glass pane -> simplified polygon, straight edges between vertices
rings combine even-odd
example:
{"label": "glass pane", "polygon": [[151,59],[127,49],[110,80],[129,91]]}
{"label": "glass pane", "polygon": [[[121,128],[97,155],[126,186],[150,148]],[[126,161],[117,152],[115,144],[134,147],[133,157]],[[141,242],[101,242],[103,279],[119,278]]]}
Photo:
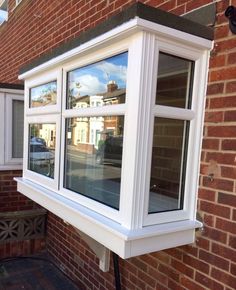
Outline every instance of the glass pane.
{"label": "glass pane", "polygon": [[12,121],[12,158],[23,158],[23,138],[24,118],[24,102],[19,100],[13,100],[12,109],[12,116],[13,120]]}
{"label": "glass pane", "polygon": [[42,124],[30,124],[29,127],[30,140],[29,149],[29,158],[28,169],[48,177],[54,178],[55,151],[56,141],[56,124],[51,124],[46,123]]}
{"label": "glass pane", "polygon": [[162,53],[160,53],[159,56],[158,74],[157,81],[156,104],[161,105],[176,107],[185,108],[190,108],[191,104],[191,89],[193,77],[193,72],[194,62],[192,61],[177,57]]}
{"label": "glass pane", "polygon": [[57,101],[57,81],[53,81],[48,83],[47,83],[30,89],[29,108],[39,107],[51,105],[55,105]]}
{"label": "glass pane", "polygon": [[114,56],[87,66],[76,69],[67,73],[68,80],[67,85],[67,103],[66,108],[69,109],[78,108],[97,107],[101,106],[125,103],[126,89],[127,61],[128,53],[127,52]]}
{"label": "glass pane", "polygon": [[107,205],[118,210],[119,208],[120,189],[122,160],[123,140],[124,116],[106,116],[104,117],[95,117],[71,118],[66,120],[66,145],[65,164],[64,187]]}
{"label": "glass pane", "polygon": [[155,117],[154,128],[153,145],[152,154],[151,177],[150,183],[149,206],[149,213],[154,213],[182,209],[183,205],[183,199],[184,185],[186,162],[185,163],[187,147],[187,134],[189,123],[186,121]]}

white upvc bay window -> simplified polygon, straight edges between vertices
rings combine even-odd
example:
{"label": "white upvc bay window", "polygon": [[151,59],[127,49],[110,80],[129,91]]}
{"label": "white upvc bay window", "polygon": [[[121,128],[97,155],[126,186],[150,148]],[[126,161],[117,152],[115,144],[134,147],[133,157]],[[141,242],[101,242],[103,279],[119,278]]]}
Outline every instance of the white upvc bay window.
{"label": "white upvc bay window", "polygon": [[23,178],[17,178],[18,190],[108,248],[124,258],[193,242],[196,228],[202,225],[196,219],[196,205],[205,95],[209,54],[212,44],[210,40],[145,20],[139,18],[135,18],[63,54],[24,72],[19,78],[25,79],[26,97],[25,107],[24,168]]}

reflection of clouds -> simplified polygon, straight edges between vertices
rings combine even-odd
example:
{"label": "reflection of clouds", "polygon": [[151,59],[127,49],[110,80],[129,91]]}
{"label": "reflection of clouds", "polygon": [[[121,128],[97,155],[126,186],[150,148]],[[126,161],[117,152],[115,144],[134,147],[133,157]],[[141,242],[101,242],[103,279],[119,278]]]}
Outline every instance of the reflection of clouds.
{"label": "reflection of clouds", "polygon": [[103,61],[97,64],[97,68],[103,72],[103,76],[107,81],[108,82],[110,80],[120,80],[123,82],[121,83],[126,83],[127,69],[127,67],[122,65],[116,65],[110,62]]}
{"label": "reflection of clouds", "polygon": [[43,98],[44,96],[49,94],[56,93],[57,87],[56,83],[54,82],[46,84],[45,84],[41,86],[37,87],[31,89],[31,96],[32,100],[35,100]]}
{"label": "reflection of clouds", "polygon": [[80,95],[95,95],[98,93],[105,92],[106,90],[106,84],[99,81],[98,77],[97,77],[90,75],[87,74],[87,75],[80,76],[77,80],[76,78],[76,83],[80,83],[80,87],[81,86],[78,90],[80,93]]}

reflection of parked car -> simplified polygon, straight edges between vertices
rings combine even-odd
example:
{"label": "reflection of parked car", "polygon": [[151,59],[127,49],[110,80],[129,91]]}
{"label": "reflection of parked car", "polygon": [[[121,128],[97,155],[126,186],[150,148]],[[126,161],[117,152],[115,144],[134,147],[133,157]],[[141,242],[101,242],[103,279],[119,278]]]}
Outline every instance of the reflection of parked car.
{"label": "reflection of parked car", "polygon": [[36,165],[46,165],[54,163],[54,153],[50,151],[49,150],[46,146],[35,142],[30,144],[30,161]]}
{"label": "reflection of parked car", "polygon": [[29,143],[33,144],[37,144],[35,143],[40,144],[41,144],[45,146],[46,146],[46,142],[43,138],[37,137],[32,137],[31,140],[32,141]]}
{"label": "reflection of parked car", "polygon": [[108,137],[105,141],[100,143],[99,147],[96,154],[96,162],[99,164],[101,164],[105,162],[108,163],[119,164],[117,165],[121,166],[122,157],[123,143],[123,136],[119,136],[117,137]]}

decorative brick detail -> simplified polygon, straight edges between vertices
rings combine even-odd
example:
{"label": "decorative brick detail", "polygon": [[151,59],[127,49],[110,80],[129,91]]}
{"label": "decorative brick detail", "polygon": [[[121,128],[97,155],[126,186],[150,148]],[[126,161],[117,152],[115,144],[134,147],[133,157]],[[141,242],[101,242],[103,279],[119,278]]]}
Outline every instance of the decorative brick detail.
{"label": "decorative brick detail", "polygon": [[42,209],[38,209],[40,210],[20,211],[16,212],[12,212],[0,213],[0,243],[11,241],[18,241],[42,238],[45,236],[46,216],[46,211]]}

